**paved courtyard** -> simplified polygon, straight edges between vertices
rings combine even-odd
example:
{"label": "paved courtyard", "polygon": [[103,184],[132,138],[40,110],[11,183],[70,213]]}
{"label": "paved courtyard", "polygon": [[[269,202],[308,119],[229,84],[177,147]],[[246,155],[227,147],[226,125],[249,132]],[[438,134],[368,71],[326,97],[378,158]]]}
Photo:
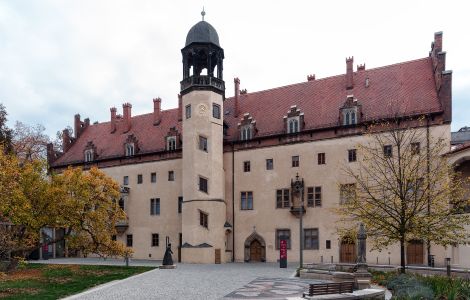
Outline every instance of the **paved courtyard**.
{"label": "paved courtyard", "polygon": [[[201,299],[220,299],[226,297],[226,299],[284,299],[301,295],[307,283],[293,277],[296,266],[292,265],[285,269],[280,269],[278,264],[270,263],[256,263],[252,264],[242,263],[230,263],[218,265],[204,265],[178,264],[175,270],[165,270],[157,269],[122,280],[111,282],[65,299]],[[75,259],[57,259],[41,262],[50,263],[123,265],[123,260]],[[160,262],[150,261],[131,261],[131,265],[152,265],[157,266]]]}

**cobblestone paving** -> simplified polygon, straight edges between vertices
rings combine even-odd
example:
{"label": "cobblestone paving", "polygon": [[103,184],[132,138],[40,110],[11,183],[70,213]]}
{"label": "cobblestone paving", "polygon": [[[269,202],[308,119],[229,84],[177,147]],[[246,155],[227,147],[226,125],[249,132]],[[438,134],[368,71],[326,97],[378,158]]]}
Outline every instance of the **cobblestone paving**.
{"label": "cobblestone paving", "polygon": [[[110,299],[114,300],[123,299],[220,299],[236,290],[242,288],[251,282],[258,279],[262,280],[268,278],[292,278],[295,271],[295,266],[291,265],[286,269],[280,269],[278,264],[270,263],[258,263],[254,264],[246,263],[230,263],[218,265],[204,265],[178,264],[176,269],[172,270],[165,270],[157,269],[123,280],[112,282],[66,299],[76,299],[84,300],[93,299]],[[292,284],[297,289],[298,283]]]}

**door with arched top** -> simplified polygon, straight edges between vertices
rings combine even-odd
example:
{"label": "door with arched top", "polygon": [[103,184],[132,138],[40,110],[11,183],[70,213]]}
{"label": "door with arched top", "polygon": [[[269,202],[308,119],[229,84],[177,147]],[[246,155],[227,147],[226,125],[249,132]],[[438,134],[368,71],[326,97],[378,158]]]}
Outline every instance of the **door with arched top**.
{"label": "door with arched top", "polygon": [[250,261],[253,262],[261,262],[262,260],[263,255],[262,254],[262,250],[263,248],[261,244],[258,240],[254,240],[250,245]]}

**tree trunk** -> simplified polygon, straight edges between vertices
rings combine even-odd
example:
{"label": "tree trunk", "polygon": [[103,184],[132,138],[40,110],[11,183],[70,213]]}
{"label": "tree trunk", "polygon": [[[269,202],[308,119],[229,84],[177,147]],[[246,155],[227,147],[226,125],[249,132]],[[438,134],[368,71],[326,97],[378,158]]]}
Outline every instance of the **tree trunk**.
{"label": "tree trunk", "polygon": [[405,266],[406,268],[405,257],[405,239],[406,238],[402,237],[400,239],[400,251],[401,267],[400,271],[403,275],[406,271]]}

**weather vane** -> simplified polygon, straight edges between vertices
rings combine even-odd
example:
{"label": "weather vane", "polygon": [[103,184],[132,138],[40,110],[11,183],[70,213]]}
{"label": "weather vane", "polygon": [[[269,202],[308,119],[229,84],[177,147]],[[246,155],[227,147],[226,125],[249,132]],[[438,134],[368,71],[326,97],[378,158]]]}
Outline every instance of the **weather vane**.
{"label": "weather vane", "polygon": [[203,9],[201,13],[202,17],[202,21],[204,21],[204,17],[206,13],[205,14],[204,7],[203,5]]}

